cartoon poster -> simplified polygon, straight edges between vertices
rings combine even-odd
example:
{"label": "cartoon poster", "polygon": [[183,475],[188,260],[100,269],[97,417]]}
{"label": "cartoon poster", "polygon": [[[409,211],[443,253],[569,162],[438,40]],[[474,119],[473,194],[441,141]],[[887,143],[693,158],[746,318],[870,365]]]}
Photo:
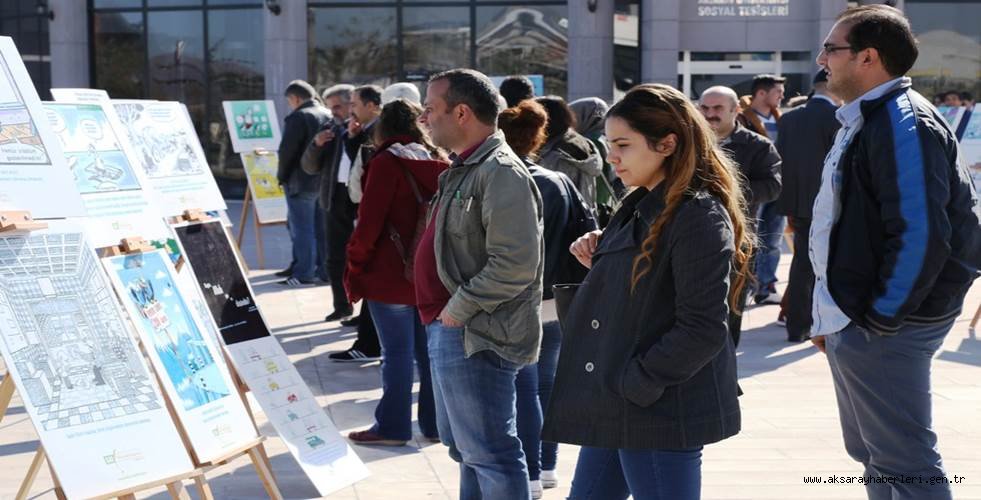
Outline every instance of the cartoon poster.
{"label": "cartoon poster", "polygon": [[270,332],[255,302],[252,290],[232,247],[232,243],[219,220],[197,224],[183,224],[175,227],[184,255],[207,302],[237,372],[248,385],[260,406],[301,467],[323,496],[363,479],[370,473],[318,403],[277,340]]}
{"label": "cartoon poster", "polygon": [[126,132],[139,164],[157,196],[163,216],[177,216],[190,209],[213,210],[224,210],[226,206],[207,162],[194,128],[183,106],[176,102],[125,100],[112,100],[115,111]]}
{"label": "cartoon poster", "polygon": [[136,163],[126,140],[122,139],[124,133],[114,114],[106,111],[111,108],[107,101],[103,103],[53,102],[43,103],[49,124],[58,138],[78,191],[82,196],[88,214],[85,224],[93,245],[99,247],[118,244],[123,237],[141,236],[149,240],[167,240],[169,229],[153,201],[153,194],[142,189],[148,183]]}
{"label": "cartoon poster", "polygon": [[278,154],[274,152],[265,152],[261,153],[249,152],[241,155],[257,217],[260,223],[266,224],[286,221],[287,209],[285,194],[277,179],[278,159]]}
{"label": "cartoon poster", "polygon": [[57,139],[52,132],[31,79],[11,38],[0,36],[0,211],[13,210],[28,210],[35,219],[46,218],[77,217],[86,215],[82,200],[76,190]]}
{"label": "cartoon poster", "polygon": [[243,445],[257,437],[255,428],[240,397],[237,393],[220,348],[204,326],[209,317],[201,317],[189,301],[200,292],[183,287],[166,253],[159,250],[153,252],[104,258],[103,262],[119,297],[136,325],[140,337],[186,432],[198,460],[208,461]]}
{"label": "cartoon poster", "polygon": [[155,381],[125,323],[113,292],[80,225],[64,221],[51,221],[47,229],[19,235],[0,236],[0,351],[58,478],[69,498],[89,498],[192,471],[191,462]]}
{"label": "cartoon poster", "polygon": [[252,100],[250,101],[223,101],[226,122],[231,139],[234,152],[241,153],[248,153],[260,149],[274,151],[278,149],[281,138],[279,123],[276,113],[274,103],[270,100]]}
{"label": "cartoon poster", "polygon": [[961,153],[970,172],[976,189],[981,193],[981,104],[976,104],[969,118],[961,143]]}
{"label": "cartoon poster", "polygon": [[956,131],[965,113],[965,108],[961,106],[957,106],[953,107],[949,106],[942,106],[938,108],[938,110],[948,123],[952,131]]}

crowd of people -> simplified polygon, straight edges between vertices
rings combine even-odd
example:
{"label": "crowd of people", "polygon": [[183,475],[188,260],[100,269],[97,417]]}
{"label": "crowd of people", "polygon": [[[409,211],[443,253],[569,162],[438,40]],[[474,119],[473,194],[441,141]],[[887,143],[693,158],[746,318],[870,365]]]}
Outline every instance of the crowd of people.
{"label": "crowd of people", "polygon": [[[417,420],[424,439],[445,444],[460,467],[460,499],[536,499],[560,481],[555,472],[558,442],[581,445],[570,499],[699,499],[704,446],[738,434],[741,424],[736,352],[746,303],[778,304],[789,342],[810,341],[827,356],[834,380],[846,450],[874,478],[944,475],[931,420],[930,360],[952,325],[981,266],[981,237],[975,189],[958,157],[956,134],[905,77],[918,53],[908,22],[898,10],[879,5],[850,8],[840,15],[821,49],[812,92],[781,115],[786,80],[773,74],[755,77],[748,96],[722,86],[707,88],[695,102],[667,84],[640,84],[611,106],[597,97],[568,102],[557,96],[537,96],[527,77],[509,77],[498,87],[474,69],[453,69],[430,77],[423,99],[416,85],[334,85],[319,95],[305,81],[292,82],[285,91],[291,112],[285,119],[278,174],[287,196],[294,262],[282,274],[286,287],[330,282],[334,307],[324,319],[358,327],[358,339],[349,349],[329,355],[336,362],[381,361],[382,393],[370,427],[347,436],[358,445],[402,446],[412,439],[413,382],[419,380]],[[867,483],[868,498],[950,498],[949,485],[887,481]],[[781,296],[776,274],[787,225],[793,236],[789,283]]]}

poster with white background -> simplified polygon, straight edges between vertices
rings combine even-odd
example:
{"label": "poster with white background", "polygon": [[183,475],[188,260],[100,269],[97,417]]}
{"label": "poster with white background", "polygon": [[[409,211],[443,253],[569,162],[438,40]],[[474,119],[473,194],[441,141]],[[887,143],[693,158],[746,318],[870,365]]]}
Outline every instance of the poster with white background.
{"label": "poster with white background", "polygon": [[159,250],[151,252],[103,258],[103,262],[119,298],[128,311],[150,360],[162,382],[163,389],[170,399],[198,460],[204,462],[219,458],[257,438],[256,430],[230,375],[220,347],[204,324],[211,317],[199,317],[190,299],[200,293],[196,288],[184,289],[166,252]]}
{"label": "poster with white background", "polygon": [[108,102],[110,98],[107,92],[101,89],[75,88],[52,88],[51,91],[52,96],[55,101],[77,102],[94,104],[97,103]]}
{"label": "poster with white background", "polygon": [[0,235],[0,352],[51,464],[68,498],[89,498],[191,472],[193,466],[155,380],[126,324],[113,291],[80,225],[65,221],[51,221],[47,229],[16,235]]}
{"label": "poster with white background", "polygon": [[126,132],[137,159],[157,197],[162,215],[167,216],[177,216],[188,210],[225,210],[226,206],[213,175],[193,126],[183,105],[177,102],[133,100],[112,100],[116,113]]}
{"label": "poster with white background", "polygon": [[251,100],[247,101],[222,101],[225,118],[234,153],[246,153],[261,149],[269,151],[277,151],[281,138],[281,133],[274,103],[270,100]]}
{"label": "poster with white background", "polygon": [[135,157],[108,101],[88,103],[61,101],[43,103],[48,121],[60,144],[77,189],[83,199],[87,213],[84,223],[92,244],[97,247],[116,245],[123,238],[137,236],[150,240],[166,240],[171,232],[158,210],[153,192],[145,189],[148,182]]}
{"label": "poster with white background", "polygon": [[981,104],[976,104],[969,118],[961,143],[961,153],[971,174],[976,189],[981,193]]}
{"label": "poster with white background", "polygon": [[52,132],[34,85],[11,38],[0,36],[0,211],[21,210],[29,211],[35,219],[46,218],[79,217],[85,215],[85,209],[76,188],[57,139]]}

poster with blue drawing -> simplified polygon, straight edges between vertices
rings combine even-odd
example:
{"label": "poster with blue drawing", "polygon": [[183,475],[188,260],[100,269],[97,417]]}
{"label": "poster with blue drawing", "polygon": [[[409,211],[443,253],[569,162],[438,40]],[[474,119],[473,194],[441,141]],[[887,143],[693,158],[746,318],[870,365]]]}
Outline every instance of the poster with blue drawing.
{"label": "poster with blue drawing", "polygon": [[44,107],[48,123],[57,137],[78,192],[82,197],[88,216],[84,223],[95,246],[100,247],[118,244],[121,238],[140,236],[148,240],[165,239],[171,235],[150,192],[143,189],[147,183],[125,141],[122,128],[108,103],[44,102]]}
{"label": "poster with blue drawing", "polygon": [[133,168],[123,151],[122,146],[108,123],[108,119],[101,106],[96,104],[64,104],[46,103],[45,107],[52,127],[61,140],[62,148],[74,177],[78,190],[83,195],[96,192],[140,190],[141,187]]}
{"label": "poster with blue drawing", "polygon": [[117,294],[129,312],[151,361],[199,457],[218,456],[223,451],[257,437],[240,398],[236,395],[226,364],[221,361],[222,352],[200,317],[201,310],[193,307],[195,290],[182,286],[167,254],[158,250],[152,252],[103,258]]}

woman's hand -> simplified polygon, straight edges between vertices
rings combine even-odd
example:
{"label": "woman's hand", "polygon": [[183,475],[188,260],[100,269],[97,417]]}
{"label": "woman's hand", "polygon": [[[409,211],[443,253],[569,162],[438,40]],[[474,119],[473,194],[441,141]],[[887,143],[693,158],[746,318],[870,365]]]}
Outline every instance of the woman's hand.
{"label": "woman's hand", "polygon": [[597,247],[599,238],[602,234],[602,230],[596,230],[583,235],[570,245],[570,253],[575,256],[580,263],[587,268],[591,268],[592,262],[592,257]]}

